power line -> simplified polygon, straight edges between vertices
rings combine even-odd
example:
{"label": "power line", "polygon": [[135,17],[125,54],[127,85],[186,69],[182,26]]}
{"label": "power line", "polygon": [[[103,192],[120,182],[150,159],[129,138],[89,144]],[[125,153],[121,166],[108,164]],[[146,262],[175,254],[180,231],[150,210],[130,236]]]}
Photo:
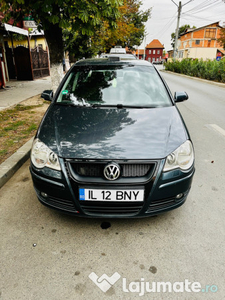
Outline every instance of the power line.
{"label": "power line", "polygon": [[204,5],[209,2],[209,0],[205,0],[207,1],[204,1],[191,9],[188,11],[186,12],[190,12],[195,10],[196,9],[200,8]]}
{"label": "power line", "polygon": [[[204,1],[200,4],[193,8],[183,13],[183,14],[190,13],[190,12],[193,13],[198,13],[208,9],[212,7],[215,7],[216,4],[219,4],[220,6],[221,2],[219,3],[217,2],[221,0],[214,0],[212,3],[210,0],[205,0],[207,1]],[[210,1],[210,3],[208,2]]]}
{"label": "power line", "polygon": [[205,1],[204,1],[196,6],[185,12],[195,12],[195,11],[204,7],[208,5],[210,3],[208,2],[212,0],[207,0]]}
{"label": "power line", "polygon": [[[208,17],[206,18],[202,17],[194,15],[195,14],[187,14],[187,12],[184,16],[183,14],[182,17],[184,20],[188,20],[188,21],[192,19],[193,20],[197,20],[195,19],[200,20],[198,19],[205,21],[211,22],[215,21],[215,15],[206,16]],[[224,13],[220,13],[222,14],[217,14],[217,21],[221,18],[218,18],[224,16]]]}
{"label": "power line", "polygon": [[167,28],[168,29],[173,23],[176,19],[175,14],[176,16],[176,12],[171,18],[169,21],[169,22],[166,23],[162,29],[160,29],[160,31],[156,34],[159,35],[165,30],[163,29]]}
{"label": "power line", "polygon": [[195,19],[199,20],[200,19],[201,20],[210,22],[209,18],[208,17],[206,18],[197,16],[190,14],[185,14],[185,16],[182,16],[183,19],[189,21],[190,21],[192,17],[192,20],[197,20]]}

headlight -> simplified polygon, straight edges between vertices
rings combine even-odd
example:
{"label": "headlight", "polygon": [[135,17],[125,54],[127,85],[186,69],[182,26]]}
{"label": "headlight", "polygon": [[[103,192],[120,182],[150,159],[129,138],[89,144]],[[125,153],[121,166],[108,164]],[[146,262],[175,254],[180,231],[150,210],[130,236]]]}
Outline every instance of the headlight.
{"label": "headlight", "polygon": [[60,171],[61,169],[58,158],[57,154],[56,154],[43,143],[38,139],[35,139],[32,146],[31,155],[31,160],[34,166],[38,168],[41,168],[46,167]]}
{"label": "headlight", "polygon": [[179,168],[183,170],[185,170],[189,169],[192,165],[194,161],[194,152],[192,144],[188,139],[186,142],[182,144],[182,145],[169,155],[167,156],[165,165],[163,171],[169,171],[173,169]]}

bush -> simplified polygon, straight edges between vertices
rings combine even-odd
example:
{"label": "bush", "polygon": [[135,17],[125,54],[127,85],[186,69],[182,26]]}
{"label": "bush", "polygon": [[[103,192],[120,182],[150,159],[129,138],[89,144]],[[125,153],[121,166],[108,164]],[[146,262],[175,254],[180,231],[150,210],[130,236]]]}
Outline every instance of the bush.
{"label": "bush", "polygon": [[164,65],[166,70],[191,76],[219,82],[225,83],[225,61],[224,59],[219,61],[215,60],[208,60],[204,61],[201,59],[195,59],[188,58],[181,60],[181,61],[173,59],[174,60],[164,63]]}

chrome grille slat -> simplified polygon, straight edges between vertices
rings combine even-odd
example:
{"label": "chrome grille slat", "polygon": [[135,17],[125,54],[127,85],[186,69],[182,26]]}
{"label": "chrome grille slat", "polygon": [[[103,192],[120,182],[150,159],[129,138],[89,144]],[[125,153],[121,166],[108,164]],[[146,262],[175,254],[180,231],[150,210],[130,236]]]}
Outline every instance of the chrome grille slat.
{"label": "chrome grille slat", "polygon": [[151,166],[147,164],[148,165],[142,164],[127,164],[123,165],[122,163],[123,175],[123,177],[142,177],[146,175],[149,171]]}
{"label": "chrome grille slat", "polygon": [[[94,178],[102,177],[104,168],[106,163],[85,163],[69,162],[72,169],[73,169],[74,173],[82,177],[96,177]],[[143,177],[147,175],[150,170],[154,167],[154,164],[136,164],[132,163],[130,164],[120,164],[122,171],[121,177],[126,178]]]}

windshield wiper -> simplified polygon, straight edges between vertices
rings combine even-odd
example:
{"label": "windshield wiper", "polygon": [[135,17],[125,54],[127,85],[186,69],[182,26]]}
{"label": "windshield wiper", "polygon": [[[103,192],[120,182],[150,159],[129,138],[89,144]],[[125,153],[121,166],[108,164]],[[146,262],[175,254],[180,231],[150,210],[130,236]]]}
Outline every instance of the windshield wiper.
{"label": "windshield wiper", "polygon": [[120,109],[127,108],[135,108],[139,109],[152,108],[156,108],[156,106],[146,105],[147,106],[132,105],[128,105],[118,104],[114,105],[108,104],[93,104],[92,106],[93,108],[100,107],[112,107]]}
{"label": "windshield wiper", "polygon": [[112,105],[114,104],[98,104],[96,103],[92,105],[93,108],[100,107],[116,107],[120,108],[121,105],[122,107],[122,104]]}

